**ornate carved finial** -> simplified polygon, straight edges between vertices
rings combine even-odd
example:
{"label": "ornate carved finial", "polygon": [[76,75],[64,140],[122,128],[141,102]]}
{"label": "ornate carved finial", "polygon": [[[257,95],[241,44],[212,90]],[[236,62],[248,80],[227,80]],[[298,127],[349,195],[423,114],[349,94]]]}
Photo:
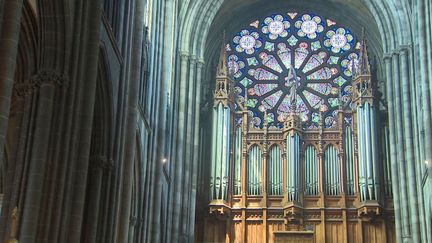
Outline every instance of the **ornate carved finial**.
{"label": "ornate carved finial", "polygon": [[353,66],[353,87],[352,100],[356,106],[360,106],[367,102],[373,106],[374,100],[374,86],[372,82],[371,75],[370,66],[368,56],[366,39],[363,30],[363,35],[360,47],[360,54],[358,59]]}
{"label": "ornate carved finial", "polygon": [[217,68],[216,81],[215,93],[214,100],[214,104],[215,106],[221,102],[222,102],[225,107],[232,105],[235,99],[234,88],[233,90],[234,84],[230,77],[236,70],[228,70],[229,65],[230,66],[235,69],[235,60],[232,64],[227,63],[227,56],[225,44],[225,38],[223,38],[221,48],[219,60]]}
{"label": "ornate carved finial", "polygon": [[220,77],[227,77],[228,75],[228,69],[226,52],[225,41],[225,31],[222,38],[222,41],[220,53],[219,60],[217,68],[217,76]]}
{"label": "ornate carved finial", "polygon": [[370,70],[370,66],[368,57],[367,48],[367,43],[366,41],[364,27],[362,30],[362,38],[360,46],[359,60],[355,63],[353,68],[354,70],[354,78],[355,78],[361,75],[369,75],[371,74]]}

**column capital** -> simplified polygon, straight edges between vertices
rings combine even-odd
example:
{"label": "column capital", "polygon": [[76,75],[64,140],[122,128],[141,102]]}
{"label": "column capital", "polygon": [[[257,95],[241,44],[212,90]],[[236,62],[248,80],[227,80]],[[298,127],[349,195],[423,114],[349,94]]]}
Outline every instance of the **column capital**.
{"label": "column capital", "polygon": [[108,159],[104,156],[92,156],[94,157],[90,157],[90,168],[93,169],[97,170],[98,169],[112,169],[114,166],[114,162],[112,159]]}
{"label": "column capital", "polygon": [[411,50],[412,46],[411,44],[402,44],[404,45],[399,45],[399,49],[398,47],[400,55],[407,55],[410,50]]}
{"label": "column capital", "polygon": [[400,53],[399,54],[399,49],[393,49],[391,52],[392,57],[398,57]]}
{"label": "column capital", "polygon": [[57,86],[61,86],[65,84],[66,84],[66,79],[63,74],[61,74],[54,70],[41,70],[35,75],[31,78],[30,82],[37,86],[38,87],[45,84],[51,84]]}
{"label": "column capital", "polygon": [[204,59],[200,57],[201,58],[197,58],[197,64],[203,66],[205,63]]}
{"label": "column capital", "polygon": [[191,62],[195,62],[196,64],[197,60],[197,56],[193,54],[189,56],[189,58]]}
{"label": "column capital", "polygon": [[130,222],[131,226],[136,226],[138,222],[138,218],[135,216],[131,216],[130,218]]}
{"label": "column capital", "polygon": [[30,95],[37,87],[33,81],[29,80],[28,81],[17,83],[14,85],[13,90],[13,96],[16,97],[22,97]]}
{"label": "column capital", "polygon": [[188,58],[189,56],[189,52],[184,50],[181,50],[177,53],[179,54],[181,58]]}
{"label": "column capital", "polygon": [[391,62],[392,57],[392,53],[385,53],[383,56],[383,60],[386,62]]}

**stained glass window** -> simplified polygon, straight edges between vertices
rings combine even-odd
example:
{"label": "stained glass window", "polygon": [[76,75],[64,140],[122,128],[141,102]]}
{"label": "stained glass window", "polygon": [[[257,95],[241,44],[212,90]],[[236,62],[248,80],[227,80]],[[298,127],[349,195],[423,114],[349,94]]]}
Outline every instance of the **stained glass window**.
{"label": "stained glass window", "polygon": [[286,118],[291,111],[299,115],[304,122],[306,129],[317,128],[320,121],[328,128],[334,127],[337,121],[336,116],[341,102],[346,105],[350,105],[352,89],[351,82],[352,77],[351,66],[354,60],[358,58],[359,43],[349,29],[339,26],[335,21],[313,14],[285,13],[287,14],[274,14],[263,19],[254,21],[246,28],[237,33],[226,46],[229,67],[236,85],[235,90],[237,94],[237,109],[247,109],[251,117],[252,125],[259,128],[263,127],[264,120],[274,128],[281,128]]}

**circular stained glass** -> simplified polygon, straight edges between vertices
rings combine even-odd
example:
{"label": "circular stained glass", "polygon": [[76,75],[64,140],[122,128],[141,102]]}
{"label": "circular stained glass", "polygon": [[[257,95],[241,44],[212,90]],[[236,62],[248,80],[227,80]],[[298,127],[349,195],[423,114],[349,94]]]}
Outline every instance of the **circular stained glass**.
{"label": "circular stained glass", "polygon": [[312,34],[316,32],[318,27],[317,23],[315,21],[311,20],[306,20],[308,21],[304,21],[301,26],[301,30],[306,34]]}
{"label": "circular stained glass", "polygon": [[284,25],[283,25],[282,21],[273,21],[269,23],[269,32],[275,35],[278,35],[282,33],[284,29]]}
{"label": "circular stained glass", "polygon": [[330,40],[333,47],[340,48],[344,47],[346,45],[347,41],[346,37],[344,35],[338,34],[336,34],[332,36]]}
{"label": "circular stained glass", "polygon": [[328,19],[312,14],[287,13],[269,16],[261,20],[255,21],[245,29],[237,33],[227,47],[229,65],[234,75],[237,109],[247,109],[250,119],[251,125],[262,129],[264,121],[273,127],[282,128],[285,120],[291,112],[295,112],[303,120],[305,129],[316,129],[319,122],[328,128],[335,126],[340,102],[350,104],[352,88],[351,83],[352,76],[349,63],[358,58],[357,42],[349,30]]}
{"label": "circular stained glass", "polygon": [[250,35],[245,35],[240,38],[240,42],[239,43],[242,48],[246,50],[249,50],[254,48],[255,44],[256,43],[255,38]]}

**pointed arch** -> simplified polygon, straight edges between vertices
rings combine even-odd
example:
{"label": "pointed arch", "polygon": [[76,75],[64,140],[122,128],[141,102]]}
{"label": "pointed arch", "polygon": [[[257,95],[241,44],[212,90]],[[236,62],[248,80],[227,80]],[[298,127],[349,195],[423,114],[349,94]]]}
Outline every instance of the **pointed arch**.
{"label": "pointed arch", "polygon": [[262,153],[261,148],[257,145],[256,144],[251,146],[248,152],[247,175],[247,189],[248,195],[261,195],[262,191]]}
{"label": "pointed arch", "polygon": [[282,177],[283,177],[282,172],[283,172],[282,165],[282,152],[280,146],[276,144],[274,144],[269,148],[267,166],[267,174],[268,172],[267,179],[268,183],[267,188],[268,194],[271,195],[282,195],[283,180]]}

